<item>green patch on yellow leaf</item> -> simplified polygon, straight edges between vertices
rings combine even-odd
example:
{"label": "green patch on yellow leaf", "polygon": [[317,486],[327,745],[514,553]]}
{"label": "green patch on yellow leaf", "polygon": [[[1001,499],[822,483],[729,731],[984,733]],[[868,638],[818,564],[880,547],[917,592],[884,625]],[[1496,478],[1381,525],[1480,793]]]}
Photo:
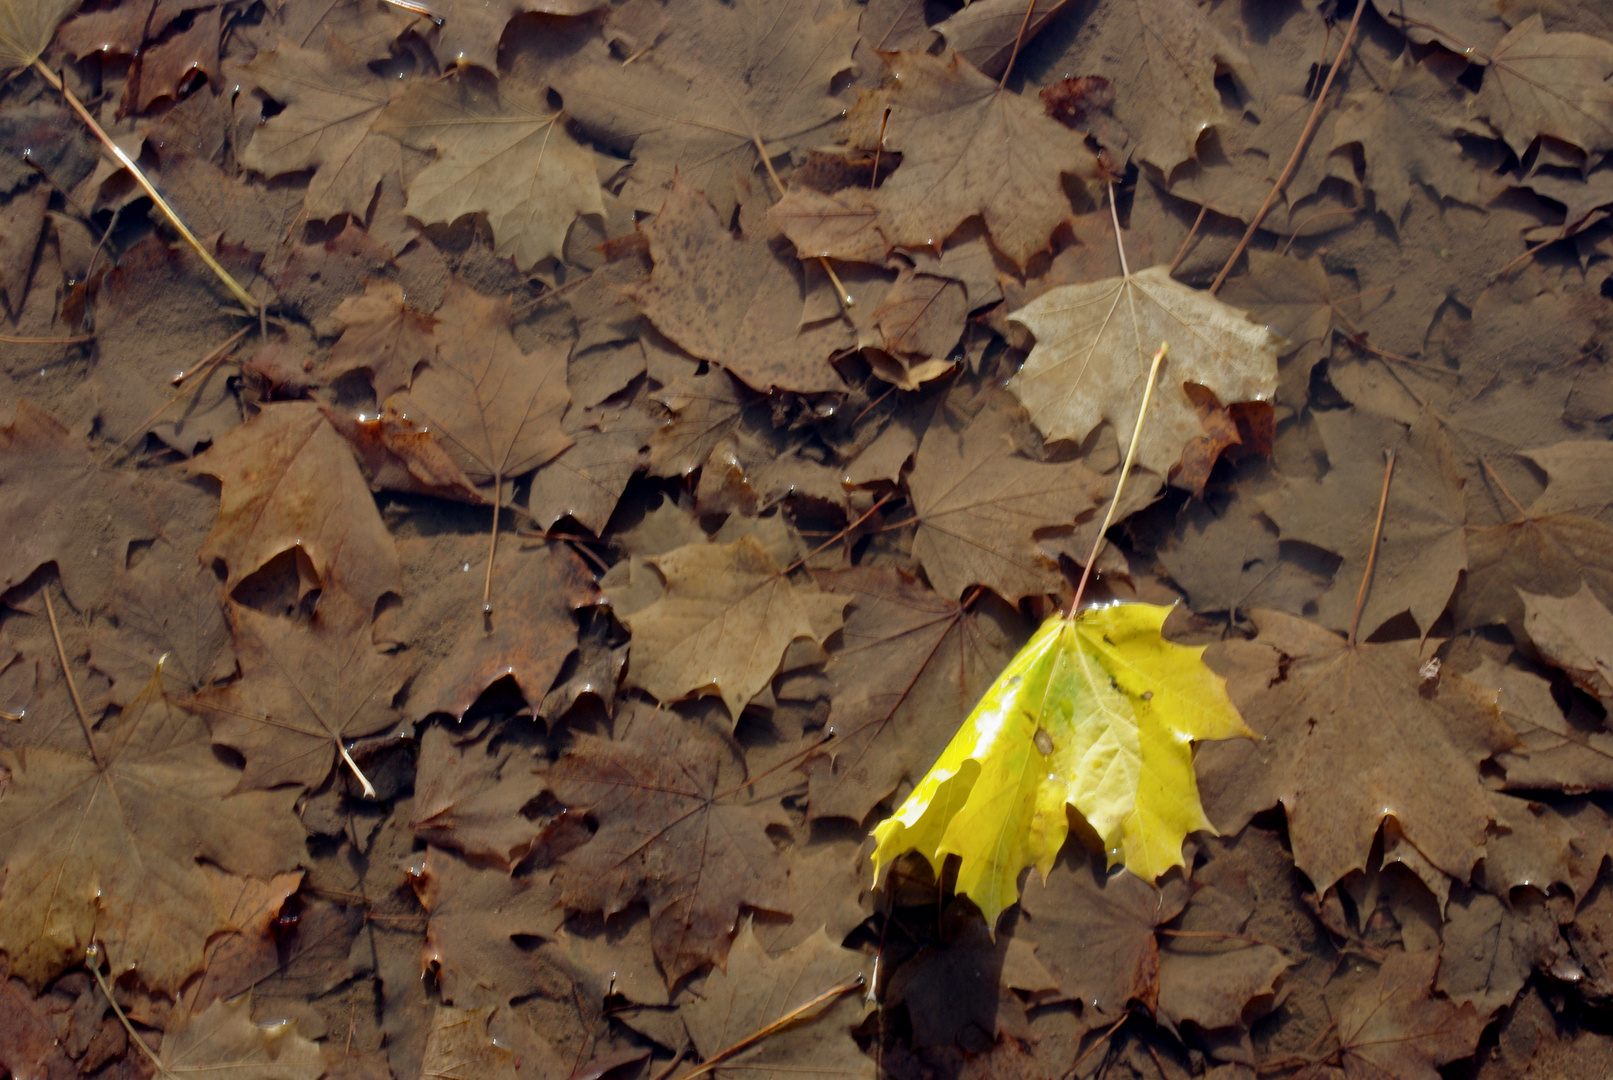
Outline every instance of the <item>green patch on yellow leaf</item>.
{"label": "green patch on yellow leaf", "polygon": [[1202,649],[1165,641],[1160,630],[1171,608],[1142,604],[1119,604],[1049,618],[986,693],[936,763],[894,815],[876,827],[875,873],[907,850],[921,852],[938,872],[949,853],[961,856],[956,888],[975,902],[990,925],[1017,899],[1019,871],[1034,864],[1046,878],[1069,831],[1064,804],[1074,805],[1102,840],[1110,858],[1150,881],[1182,862],[1182,842],[1189,831],[1212,828],[1201,806],[1193,766],[1192,741],[1253,735],[1227,696],[1223,680],[1201,662]]}

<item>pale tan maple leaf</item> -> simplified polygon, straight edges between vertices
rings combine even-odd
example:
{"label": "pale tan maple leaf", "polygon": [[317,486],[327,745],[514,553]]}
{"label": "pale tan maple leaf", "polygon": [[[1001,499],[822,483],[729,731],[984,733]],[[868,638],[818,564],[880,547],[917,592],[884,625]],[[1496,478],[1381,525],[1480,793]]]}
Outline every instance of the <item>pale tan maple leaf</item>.
{"label": "pale tan maple leaf", "polygon": [[734,720],[777,671],[787,646],[798,637],[821,643],[839,628],[847,598],[822,593],[816,586],[787,579],[762,544],[748,535],[730,544],[698,543],[687,545],[649,560],[666,579],[666,588],[658,601],[624,618],[633,634],[629,679],[664,702],[715,689]]}
{"label": "pale tan maple leaf", "polygon": [[0,74],[31,65],[47,48],[59,25],[82,0],[16,0],[0,6]]}
{"label": "pale tan maple leaf", "polygon": [[230,1001],[218,1000],[196,1013],[176,1011],[163,1037],[158,1057],[167,1077],[206,1080],[212,1076],[232,1080],[318,1080],[326,1068],[318,1044],[302,1036],[295,1020],[264,1026],[252,1021],[252,1000],[250,992]]}
{"label": "pale tan maple leaf", "polygon": [[1537,136],[1549,136],[1575,145],[1593,154],[1613,147],[1613,43],[1581,33],[1548,33],[1538,12],[1516,25],[1491,51],[1491,63],[1474,106],[1475,113],[1488,119],[1516,154],[1523,155]]}
{"label": "pale tan maple leaf", "polygon": [[1178,461],[1187,442],[1204,429],[1182,386],[1190,381],[1209,388],[1223,404],[1270,400],[1276,391],[1278,337],[1231,306],[1172,279],[1165,267],[1155,266],[1129,275],[1052,289],[1009,317],[1033,333],[1037,344],[1009,385],[1046,439],[1082,441],[1105,419],[1111,423],[1122,448],[1136,427],[1144,383],[1154,351],[1165,341],[1170,345],[1137,450],[1137,464],[1164,476]]}
{"label": "pale tan maple leaf", "polygon": [[566,131],[564,116],[549,107],[541,92],[506,79],[494,84],[469,76],[416,85],[388,109],[377,127],[410,147],[436,150],[438,158],[410,181],[407,213],[424,222],[451,222],[468,213],[486,213],[494,235],[496,253],[512,257],[523,270],[561,252],[568,229],[579,215],[605,213],[593,154]]}
{"label": "pale tan maple leaf", "polygon": [[401,172],[402,154],[396,143],[376,133],[375,126],[393,95],[388,83],[372,74],[361,59],[336,40],[326,49],[313,51],[285,41],[239,69],[244,76],[285,107],[257,129],[240,156],[241,165],[270,176],[313,169],[306,197],[307,216],[320,221],[346,212],[363,221],[382,175]]}
{"label": "pale tan maple leaf", "polygon": [[893,244],[938,248],[969,216],[981,215],[999,250],[1020,265],[1047,246],[1054,230],[1074,213],[1060,178],[1066,176],[1093,178],[1098,174],[1097,160],[1080,135],[1048,117],[1039,99],[1009,92],[959,58],[941,59],[916,52],[883,56],[892,83],[888,87],[864,93],[846,118],[845,135],[852,146],[903,153],[902,163],[878,190],[879,229]]}

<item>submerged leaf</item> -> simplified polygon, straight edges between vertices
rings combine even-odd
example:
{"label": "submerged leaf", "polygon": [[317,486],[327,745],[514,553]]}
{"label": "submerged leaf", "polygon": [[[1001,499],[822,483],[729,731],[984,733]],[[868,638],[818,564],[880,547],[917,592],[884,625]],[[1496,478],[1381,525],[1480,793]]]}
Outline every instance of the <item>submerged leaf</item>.
{"label": "submerged leaf", "polygon": [[1150,881],[1182,861],[1181,844],[1188,831],[1212,828],[1199,802],[1190,741],[1252,735],[1227,697],[1223,680],[1200,662],[1202,650],[1168,643],[1159,633],[1170,607],[1126,603],[1083,611],[1073,619],[1053,615],[1014,659],[896,814],[876,828],[876,872],[902,852],[917,849],[938,871],[949,853],[961,856],[956,888],[974,900],[990,923],[1017,898],[1017,875],[1028,865],[1049,873],[1069,830],[1064,804],[1074,805],[1101,838],[1110,858]]}

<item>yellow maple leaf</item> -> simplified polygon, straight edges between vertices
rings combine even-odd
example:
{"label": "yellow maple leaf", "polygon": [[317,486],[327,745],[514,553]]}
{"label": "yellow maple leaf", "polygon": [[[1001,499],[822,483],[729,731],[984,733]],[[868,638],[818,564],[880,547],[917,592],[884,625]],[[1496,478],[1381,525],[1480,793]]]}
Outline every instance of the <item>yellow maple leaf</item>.
{"label": "yellow maple leaf", "polygon": [[1018,898],[1017,878],[1027,865],[1048,874],[1069,831],[1064,804],[1076,807],[1102,840],[1110,858],[1150,881],[1182,861],[1182,842],[1189,830],[1213,830],[1200,804],[1193,765],[1192,740],[1253,736],[1226,694],[1224,680],[1201,662],[1202,649],[1174,644],[1160,634],[1170,608],[1131,602],[1050,617],[998,678],[903,805],[875,829],[875,878],[891,860],[908,851],[921,852],[938,872],[949,854],[961,856],[956,889],[976,902],[990,926]]}

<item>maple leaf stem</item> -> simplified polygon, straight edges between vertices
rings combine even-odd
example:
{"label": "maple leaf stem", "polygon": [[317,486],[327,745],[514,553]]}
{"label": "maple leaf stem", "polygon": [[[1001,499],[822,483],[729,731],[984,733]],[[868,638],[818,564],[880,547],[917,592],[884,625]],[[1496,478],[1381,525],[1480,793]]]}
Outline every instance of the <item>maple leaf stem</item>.
{"label": "maple leaf stem", "polygon": [[1108,1028],[1102,1034],[1092,1045],[1078,1057],[1066,1075],[1075,1076],[1081,1064],[1093,1053],[1108,1042],[1112,1036],[1131,1016],[1128,1010]]}
{"label": "maple leaf stem", "polygon": [[1519,500],[1513,495],[1487,460],[1487,456],[1481,454],[1479,459],[1486,472],[1502,493],[1515,509],[1521,519],[1528,516]]}
{"label": "maple leaf stem", "polygon": [[1358,628],[1370,586],[1390,488],[1396,452],[1391,449],[1386,452],[1386,465],[1380,500],[1365,567],[1355,603],[1347,639],[1348,646],[1353,648],[1356,643]]}
{"label": "maple leaf stem", "polygon": [[495,496],[493,502],[493,519],[486,570],[484,577],[484,588],[482,596],[482,612],[484,617],[490,615],[492,610],[490,600],[493,566],[497,545],[502,492],[502,475],[495,475]]}
{"label": "maple leaf stem", "polygon": [[[760,158],[766,169],[780,198],[784,198],[787,191],[766,152],[759,133],[753,130],[751,134],[751,138]],[[825,256],[818,256],[818,261],[828,276],[835,288],[839,299],[844,308],[849,309],[855,307],[855,299],[851,296]]]}
{"label": "maple leaf stem", "polygon": [[376,790],[352,757],[338,734],[334,740],[342,759],[360,783],[366,798],[374,800],[379,798]]}
{"label": "maple leaf stem", "polygon": [[1242,255],[1267,213],[1297,169],[1311,138],[1317,126],[1331,86],[1355,37],[1362,12],[1366,5],[1364,1],[1357,3],[1348,31],[1328,72],[1306,124],[1284,169],[1247,227],[1245,232],[1208,290],[1212,296],[1219,290],[1236,262]]}
{"label": "maple leaf stem", "polygon": [[720,1063],[779,1030],[819,1005],[860,987],[865,982],[861,973],[825,991],[809,1001],[788,1011],[775,1020],[714,1055],[700,1066],[692,1071],[684,1074],[681,1080],[693,1080],[714,1070]]}
{"label": "maple leaf stem", "polygon": [[1075,617],[1104,541],[1107,530],[1113,522],[1126,480],[1132,467],[1158,372],[1168,350],[1168,342],[1162,342],[1152,359],[1137,420],[1117,482],[1115,490],[1079,581],[1077,589],[1066,614],[1067,620]]}
{"label": "maple leaf stem", "polygon": [[1110,212],[1115,234],[1115,239],[1123,276],[1130,277],[1129,269],[1124,249],[1116,202],[1114,194],[1114,185],[1111,181],[1108,186]]}
{"label": "maple leaf stem", "polygon": [[1184,239],[1166,273],[1173,275],[1180,264],[1188,253],[1191,244],[1208,212],[1208,205],[1202,205],[1193,225]]}
{"label": "maple leaf stem", "polygon": [[106,978],[99,970],[99,964],[102,953],[102,948],[99,942],[92,942],[86,950],[86,966],[90,971],[102,992],[125,1029],[130,1039],[153,1065],[160,1077],[171,1078],[172,1074],[134,1028],[121,1007],[114,998]]}
{"label": "maple leaf stem", "polygon": [[121,166],[128,171],[139,185],[212,272],[249,313],[257,315],[258,303],[209,252],[130,156],[118,146],[76,97],[62,79],[40,60],[35,59],[34,66],[52,87],[60,93],[74,111]]}
{"label": "maple leaf stem", "polygon": [[1030,21],[1036,5],[1037,0],[1029,0],[1025,13],[1017,33],[1007,64],[999,82],[999,90],[1005,87],[1012,72],[1023,42]]}
{"label": "maple leaf stem", "polygon": [[55,646],[68,689],[89,748],[90,756],[98,768],[105,768],[93,739],[88,716],[68,663],[56,615],[47,589],[42,592]]}

